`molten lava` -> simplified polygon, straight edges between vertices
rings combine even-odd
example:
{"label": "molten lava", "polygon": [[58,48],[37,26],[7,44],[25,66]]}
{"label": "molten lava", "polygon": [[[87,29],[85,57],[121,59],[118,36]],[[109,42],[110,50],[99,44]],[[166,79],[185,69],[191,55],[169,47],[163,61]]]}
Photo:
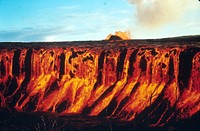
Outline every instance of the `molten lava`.
{"label": "molten lava", "polygon": [[[20,112],[23,111],[40,111],[57,113],[62,115],[69,114],[84,114],[90,116],[95,116],[102,115],[106,117],[129,121],[136,119],[151,120],[150,124],[154,126],[164,124],[173,118],[177,120],[190,117],[200,111],[200,42],[186,44],[174,42],[147,42],[147,44],[143,41],[126,41],[113,44],[102,44],[101,42],[97,44],[82,44],[70,43],[62,45],[56,44],[49,46],[46,44],[36,44],[30,47],[22,43],[20,47],[13,45],[14,47],[9,46],[0,48],[0,101],[1,107],[6,107],[13,108]],[[139,117],[144,113],[148,117]]]}

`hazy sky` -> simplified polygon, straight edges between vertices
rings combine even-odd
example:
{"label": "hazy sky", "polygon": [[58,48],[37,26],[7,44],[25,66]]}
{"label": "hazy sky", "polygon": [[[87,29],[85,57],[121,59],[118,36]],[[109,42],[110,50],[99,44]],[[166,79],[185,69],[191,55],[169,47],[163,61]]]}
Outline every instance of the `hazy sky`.
{"label": "hazy sky", "polygon": [[66,41],[89,40],[100,40],[105,39],[107,35],[116,31],[129,31],[131,34],[133,39],[148,38],[157,38],[178,36],[187,35],[200,35],[200,2],[196,0],[127,0],[0,0],[0,41]]}

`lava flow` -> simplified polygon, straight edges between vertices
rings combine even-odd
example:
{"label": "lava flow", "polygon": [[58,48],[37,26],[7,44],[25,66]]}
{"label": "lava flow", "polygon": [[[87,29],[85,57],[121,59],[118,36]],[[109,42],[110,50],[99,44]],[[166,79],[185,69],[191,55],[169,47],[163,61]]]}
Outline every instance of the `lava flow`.
{"label": "lava flow", "polygon": [[199,112],[200,108],[200,40],[190,41],[165,39],[163,40],[125,40],[113,42],[108,41],[76,42],[54,43],[1,43],[0,50],[0,106],[16,110],[20,112],[34,112],[39,111],[57,113],[62,115],[71,114],[81,114],[89,116],[102,116],[123,121],[131,121],[137,119],[144,121],[148,121],[151,126],[163,125],[171,120],[177,121],[188,118]]}

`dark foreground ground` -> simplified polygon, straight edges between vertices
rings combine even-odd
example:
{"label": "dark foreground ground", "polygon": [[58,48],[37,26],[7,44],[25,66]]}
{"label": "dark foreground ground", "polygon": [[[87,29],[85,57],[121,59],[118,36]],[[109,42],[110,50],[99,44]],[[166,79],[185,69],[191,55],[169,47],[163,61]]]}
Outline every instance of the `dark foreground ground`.
{"label": "dark foreground ground", "polygon": [[151,127],[147,126],[147,123],[142,123],[138,121],[126,122],[121,122],[114,120],[110,120],[105,118],[97,117],[92,117],[76,115],[68,116],[58,116],[50,114],[38,112],[32,113],[21,113],[14,111],[10,111],[6,109],[0,109],[0,130],[3,131],[19,131],[17,130],[24,131],[52,131],[56,130],[63,131],[180,131],[188,131],[186,130],[195,131],[199,131],[200,129],[200,112],[195,115],[189,119],[177,122],[172,122],[160,127]]}

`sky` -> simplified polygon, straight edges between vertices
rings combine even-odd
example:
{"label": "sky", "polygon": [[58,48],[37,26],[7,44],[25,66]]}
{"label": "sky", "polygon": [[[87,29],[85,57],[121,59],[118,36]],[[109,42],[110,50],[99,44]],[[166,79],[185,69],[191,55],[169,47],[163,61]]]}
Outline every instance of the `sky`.
{"label": "sky", "polygon": [[0,42],[15,42],[50,41],[69,41],[92,40],[104,40],[109,34],[113,34],[117,31],[125,31],[130,32],[132,39],[143,39],[172,37],[190,35],[200,35],[200,4],[199,0],[163,0],[165,1],[157,0],[0,0]]}

